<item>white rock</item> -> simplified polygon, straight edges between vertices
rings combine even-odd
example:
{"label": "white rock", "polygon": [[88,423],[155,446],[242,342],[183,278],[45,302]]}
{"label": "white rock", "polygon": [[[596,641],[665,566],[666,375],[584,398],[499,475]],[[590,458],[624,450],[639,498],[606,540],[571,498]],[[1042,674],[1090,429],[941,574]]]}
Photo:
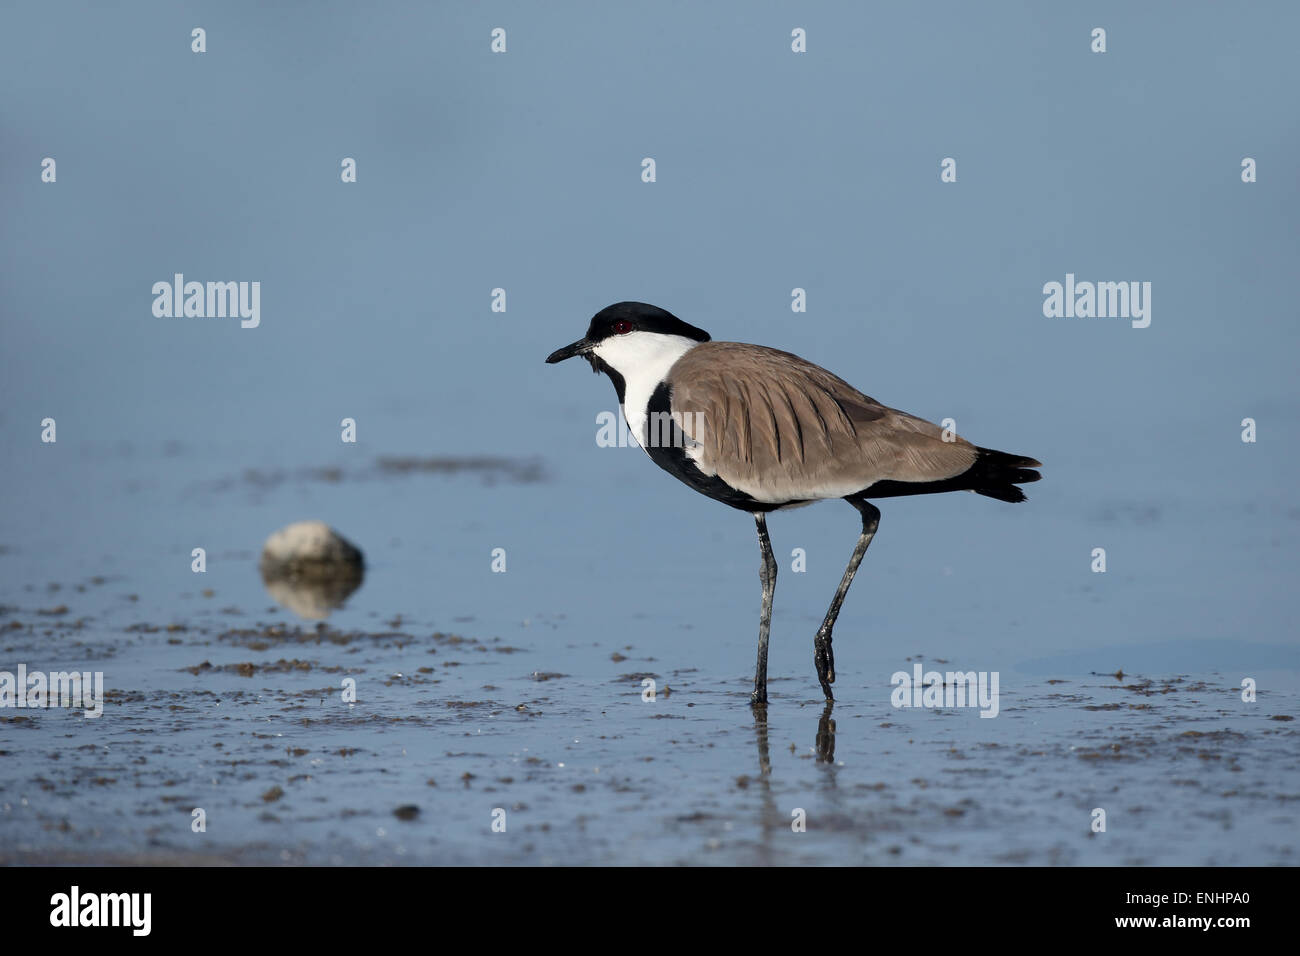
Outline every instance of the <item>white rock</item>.
{"label": "white rock", "polygon": [[358,549],[322,521],[310,520],[292,524],[272,534],[264,544],[261,561],[263,573],[305,571],[328,572],[331,567],[341,570],[359,568],[363,562],[362,554]]}

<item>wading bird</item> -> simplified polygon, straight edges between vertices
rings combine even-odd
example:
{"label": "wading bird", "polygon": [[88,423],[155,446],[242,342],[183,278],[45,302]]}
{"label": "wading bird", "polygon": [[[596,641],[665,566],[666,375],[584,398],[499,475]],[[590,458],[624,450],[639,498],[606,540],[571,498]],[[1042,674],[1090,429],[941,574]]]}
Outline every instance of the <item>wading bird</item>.
{"label": "wading bird", "polygon": [[839,497],[849,502],[861,515],[861,534],[822,624],[814,638],[814,662],[827,701],[833,700],[834,665],[832,629],[858,567],[877,529],[881,512],[868,499],[965,490],[1010,503],[1026,500],[1018,485],[1039,480],[1039,461],[976,446],[929,422],[877,403],[825,369],[786,352],[751,344],[711,341],[709,334],[650,304],[623,301],[597,312],[583,338],[550,354],[548,365],[579,355],[612,380],[629,429],[656,464],[704,495],[755,515],[760,548],[762,597],[757,662],[751,703],[765,705],[769,630],[777,569],[766,525],[766,513]]}

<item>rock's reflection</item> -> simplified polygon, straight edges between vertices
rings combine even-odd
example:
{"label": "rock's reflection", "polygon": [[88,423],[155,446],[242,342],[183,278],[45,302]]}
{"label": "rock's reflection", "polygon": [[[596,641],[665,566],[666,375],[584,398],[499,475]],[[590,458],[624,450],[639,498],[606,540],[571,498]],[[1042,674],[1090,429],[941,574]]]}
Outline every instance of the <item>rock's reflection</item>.
{"label": "rock's reflection", "polygon": [[323,620],[334,610],[342,607],[347,598],[358,589],[364,578],[363,567],[340,568],[334,575],[326,577],[289,574],[270,576],[264,571],[262,577],[267,591],[277,603],[304,619]]}

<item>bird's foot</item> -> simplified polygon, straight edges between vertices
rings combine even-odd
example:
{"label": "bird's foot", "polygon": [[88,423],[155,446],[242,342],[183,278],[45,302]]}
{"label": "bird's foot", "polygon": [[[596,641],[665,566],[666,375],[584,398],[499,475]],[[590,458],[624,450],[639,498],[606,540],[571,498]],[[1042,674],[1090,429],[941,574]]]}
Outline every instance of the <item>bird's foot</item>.
{"label": "bird's foot", "polygon": [[834,700],[830,686],[835,680],[835,673],[831,634],[829,630],[819,630],[815,637],[815,664],[819,680],[827,700]]}

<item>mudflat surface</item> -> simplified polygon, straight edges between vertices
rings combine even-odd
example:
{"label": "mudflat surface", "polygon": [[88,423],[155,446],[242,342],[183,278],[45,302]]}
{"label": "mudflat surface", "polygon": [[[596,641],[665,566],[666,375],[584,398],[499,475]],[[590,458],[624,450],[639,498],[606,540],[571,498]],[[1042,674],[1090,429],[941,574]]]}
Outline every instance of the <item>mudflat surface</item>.
{"label": "mudflat surface", "polygon": [[[209,543],[208,572],[194,574],[183,543],[138,560],[9,546],[1,553],[0,640],[4,668],[103,671],[104,715],[57,709],[0,710],[0,862],[214,863],[1046,864],[1293,863],[1300,811],[1295,678],[1285,646],[1200,640],[1067,650],[1069,622],[1011,582],[1025,621],[1006,620],[1009,600],[960,556],[938,578],[952,598],[928,605],[928,621],[899,610],[925,587],[889,567],[897,538],[877,537],[836,633],[839,703],[825,710],[811,666],[811,632],[854,534],[851,511],[827,510],[829,545],[812,548],[811,572],[779,576],[768,716],[757,720],[747,705],[757,605],[757,558],[745,516],[722,514],[725,535],[675,564],[619,546],[622,568],[612,566],[590,527],[553,541],[503,534],[508,570],[495,573],[479,517],[495,507],[524,514],[548,495],[574,496],[539,469],[482,467],[468,470],[349,468],[327,478],[305,468],[268,482],[259,472],[199,486],[155,477],[151,493],[129,490],[128,474],[166,474],[163,459],[132,450],[101,458],[96,467],[121,479],[119,522],[145,510],[164,525],[201,518],[192,539]],[[322,488],[368,501],[379,526],[431,495],[455,494],[467,509],[426,545],[396,535],[375,543],[358,518],[341,528],[368,551],[367,582],[326,621],[303,620],[271,601],[257,574],[255,544],[275,513]],[[894,708],[892,673],[924,670],[999,671],[998,716],[981,719],[977,707]],[[814,509],[772,522],[783,544]],[[665,601],[641,601],[627,561],[640,574]],[[1259,683],[1258,701],[1242,702],[1242,676]],[[1106,832],[1091,832],[1095,809],[1105,810]],[[996,504],[962,520],[996,520]],[[1195,666],[1240,658],[1242,669]],[[1034,618],[1055,626],[1028,640]],[[1086,608],[1094,591],[1077,589],[1074,601]],[[347,678],[355,681],[356,702],[343,700]],[[207,829],[191,829],[199,807]]]}

